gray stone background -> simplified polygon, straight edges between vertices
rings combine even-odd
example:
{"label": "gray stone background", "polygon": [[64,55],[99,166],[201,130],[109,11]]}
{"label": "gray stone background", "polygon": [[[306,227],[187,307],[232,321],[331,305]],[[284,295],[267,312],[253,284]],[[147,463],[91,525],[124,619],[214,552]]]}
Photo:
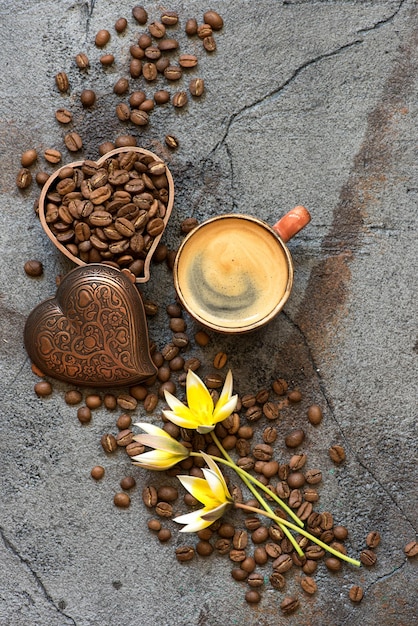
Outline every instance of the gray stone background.
{"label": "gray stone background", "polygon": [[[416,560],[407,560],[402,548],[416,537],[417,271],[417,168],[418,10],[413,0],[347,1],[279,0],[145,3],[151,20],[159,19],[160,9],[178,10],[182,26],[176,30],[183,51],[199,51],[199,75],[206,80],[206,95],[181,112],[165,106],[154,112],[147,130],[133,129],[140,145],[154,150],[169,162],[176,184],[175,211],[163,240],[173,249],[181,242],[180,223],[186,217],[204,218],[228,211],[248,212],[272,223],[297,203],[307,205],[313,222],[289,244],[295,263],[295,286],[285,310],[265,329],[238,339],[212,335],[208,348],[193,348],[208,370],[215,352],[226,350],[240,394],[269,385],[279,375],[303,392],[302,404],[284,413],[278,425],[277,459],[290,458],[282,439],[291,427],[303,426],[308,434],[303,446],[311,466],[323,469],[320,510],[330,510],[349,530],[348,553],[358,556],[371,529],[383,535],[374,569],[346,567],[333,576],[321,565],[316,576],[320,590],[311,598],[302,593],[295,573],[288,576],[287,592],[300,596],[300,610],[287,618],[278,609],[283,594],[266,587],[261,603],[253,608],[244,601],[245,584],[232,581],[228,557],[215,556],[179,565],[173,550],[186,539],[174,531],[172,541],[161,546],[145,527],[149,514],[141,502],[141,489],[155,478],[136,468],[137,485],[129,511],[116,510],[112,500],[121,476],[132,471],[126,455],[103,456],[99,436],[115,427],[115,415],[100,408],[89,425],[82,427],[63,397],[69,386],[55,381],[51,397],[38,399],[32,389],[36,381],[21,339],[25,320],[32,308],[55,293],[55,277],[72,269],[44,234],[32,208],[39,190],[17,191],[15,180],[22,152],[31,147],[61,149],[66,163],[74,160],[63,144],[64,130],[55,122],[54,111],[62,105],[74,110],[74,127],[84,139],[83,157],[96,159],[99,144],[127,132],[115,116],[114,81],[127,72],[129,46],[142,29],[131,18],[132,1],[2,0],[0,7],[0,194],[1,428],[0,443],[0,626],[179,626],[272,625],[340,626],[409,625],[417,619]],[[164,265],[158,265],[142,292],[160,305],[160,313],[150,321],[150,334],[161,348],[169,338],[164,306],[175,298],[171,278]],[[207,56],[196,41],[188,41],[182,27],[188,17],[201,17],[211,7],[224,16],[225,28],[216,36],[218,52]],[[104,27],[113,33],[106,50],[116,55],[116,67],[102,71],[93,35]],[[41,259],[46,271],[41,279],[29,279],[22,270],[26,259]],[[317,429],[306,422],[306,408],[315,401],[323,407],[325,418]],[[96,89],[98,100],[94,110],[83,111],[77,97],[84,87]],[[348,460],[339,468],[329,461],[327,450],[334,442],[344,445]],[[66,70],[71,84],[71,94],[63,97],[55,88],[54,75]],[[90,55],[92,70],[82,75],[73,62],[80,50]],[[365,596],[360,606],[350,603],[347,592],[353,583],[365,587]],[[167,131],[178,136],[181,148],[171,154],[162,143]],[[90,479],[91,466],[105,464],[107,476],[98,484]],[[120,15],[129,18],[125,34],[117,36],[112,26]],[[191,335],[197,329],[187,320]],[[140,407],[133,417],[143,418]]]}

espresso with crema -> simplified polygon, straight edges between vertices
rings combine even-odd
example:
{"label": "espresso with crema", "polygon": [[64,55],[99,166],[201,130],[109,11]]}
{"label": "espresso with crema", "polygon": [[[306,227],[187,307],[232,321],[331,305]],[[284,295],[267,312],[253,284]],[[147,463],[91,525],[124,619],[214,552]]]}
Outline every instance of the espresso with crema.
{"label": "espresso with crema", "polygon": [[280,307],[282,301],[286,299],[292,283],[292,271],[287,252],[271,229],[258,221],[238,216],[229,216],[208,222],[197,228],[184,243],[177,260],[176,286],[180,297],[188,310],[203,323],[229,329],[245,329],[258,323]]}

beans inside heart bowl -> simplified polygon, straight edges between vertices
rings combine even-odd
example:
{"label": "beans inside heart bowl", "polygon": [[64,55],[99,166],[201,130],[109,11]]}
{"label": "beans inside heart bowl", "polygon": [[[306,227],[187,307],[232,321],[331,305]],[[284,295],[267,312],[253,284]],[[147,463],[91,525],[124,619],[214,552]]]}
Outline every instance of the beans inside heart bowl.
{"label": "beans inside heart bowl", "polygon": [[74,162],[62,167],[52,174],[42,189],[39,202],[39,216],[43,229],[57,248],[74,263],[81,266],[91,263],[103,263],[119,269],[129,268],[138,284],[149,281],[151,259],[160,241],[172,211],[174,200],[174,183],[171,173],[162,159],[152,152],[138,147],[123,147],[111,151],[96,161],[87,160]]}

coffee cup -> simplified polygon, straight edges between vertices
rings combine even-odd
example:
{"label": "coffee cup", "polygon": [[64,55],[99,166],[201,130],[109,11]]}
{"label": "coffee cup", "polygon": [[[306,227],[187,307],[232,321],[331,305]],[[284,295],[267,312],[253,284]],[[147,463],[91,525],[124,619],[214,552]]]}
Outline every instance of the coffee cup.
{"label": "coffee cup", "polygon": [[311,216],[305,207],[298,205],[272,226],[255,217],[241,214],[225,214],[206,220],[189,233],[183,241],[176,255],[173,271],[175,288],[180,302],[190,315],[203,326],[221,333],[238,334],[254,330],[268,323],[281,311],[291,292],[293,281],[293,261],[285,243],[310,222]]}

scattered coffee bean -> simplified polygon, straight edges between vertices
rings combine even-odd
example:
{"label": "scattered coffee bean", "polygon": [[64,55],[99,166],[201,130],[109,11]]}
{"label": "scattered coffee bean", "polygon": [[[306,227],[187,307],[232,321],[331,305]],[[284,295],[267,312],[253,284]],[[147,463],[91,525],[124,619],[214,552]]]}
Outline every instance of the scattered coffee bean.
{"label": "scattered coffee bean", "polygon": [[329,455],[331,460],[336,464],[340,464],[344,462],[346,457],[344,448],[342,446],[338,445],[333,445],[329,450]]}
{"label": "scattered coffee bean", "polygon": [[247,603],[252,604],[256,604],[260,602],[261,600],[261,594],[257,591],[254,589],[250,589],[252,590],[248,590],[245,594],[245,599]]}
{"label": "scattered coffee bean", "polygon": [[217,31],[222,29],[224,24],[223,19],[217,12],[211,10],[204,13],[203,20],[204,18],[204,23],[208,24],[213,30]]}
{"label": "scattered coffee bean", "polygon": [[380,533],[377,531],[373,531],[369,533],[368,534],[366,538],[366,544],[368,548],[372,548],[373,549],[378,547],[380,543],[381,539]]}
{"label": "scattered coffee bean", "polygon": [[103,450],[107,453],[112,453],[116,451],[118,447],[116,439],[113,434],[104,434],[101,438],[101,443]]}
{"label": "scattered coffee bean", "polygon": [[144,7],[137,5],[139,6],[135,6],[132,10],[132,15],[137,22],[141,25],[147,24],[146,23],[148,19],[148,14]]}
{"label": "scattered coffee bean", "polygon": [[188,99],[186,92],[182,91],[181,91],[174,94],[172,99],[172,103],[174,107],[178,108],[182,108],[187,105]]}
{"label": "scattered coffee bean", "polygon": [[187,20],[185,28],[186,35],[193,36],[197,34],[198,26],[196,19],[192,18]]}
{"label": "scattered coffee bean", "polygon": [[32,175],[30,171],[26,168],[21,168],[18,173],[16,179],[16,184],[19,189],[26,189],[31,185],[32,181]]}
{"label": "scattered coffee bean", "polygon": [[177,24],[178,22],[178,13],[174,11],[164,11],[161,15],[161,23],[168,26],[172,26]]}
{"label": "scattered coffee bean", "polygon": [[94,480],[98,480],[102,479],[105,473],[105,469],[101,466],[97,465],[99,466],[94,466],[91,470],[91,476]]}
{"label": "scattered coffee bean", "polygon": [[117,80],[118,81],[114,84],[113,91],[114,93],[118,95],[122,95],[126,93],[129,89],[129,83],[127,79],[125,78],[121,78]]}
{"label": "scattered coffee bean", "polygon": [[377,560],[377,556],[376,555],[372,550],[368,549],[364,550],[360,553],[360,560],[362,564],[368,567],[374,566]]}
{"label": "scattered coffee bean", "polygon": [[111,66],[114,62],[115,60],[114,55],[110,54],[104,54],[106,55],[102,55],[99,60],[102,66],[107,67]]}
{"label": "scattered coffee bean", "polygon": [[149,31],[150,33],[154,38],[159,39],[164,37],[166,33],[166,29],[164,25],[160,22],[155,21],[150,24],[149,25]]}
{"label": "scattered coffee bean", "polygon": [[85,424],[90,422],[92,417],[91,409],[86,406],[83,406],[78,409],[77,413],[77,417],[80,422],[80,423]]}
{"label": "scattered coffee bean", "polygon": [[42,276],[43,272],[43,265],[40,261],[36,260],[30,260],[24,263],[24,270],[27,275],[31,277],[37,277]]}
{"label": "scattered coffee bean", "polygon": [[283,599],[280,605],[281,610],[285,614],[289,614],[295,611],[299,606],[299,600],[295,597],[288,596]]}
{"label": "scattered coffee bean", "polygon": [[97,394],[90,394],[86,396],[85,402],[87,407],[93,410],[97,409],[98,408],[102,405],[102,398]]}
{"label": "scattered coffee bean", "polygon": [[88,56],[84,53],[80,53],[76,55],[75,60],[77,67],[82,70],[90,68],[90,64]]}
{"label": "scattered coffee bean", "polygon": [[123,492],[119,492],[115,494],[114,499],[114,504],[119,508],[127,508],[130,506],[131,502],[129,495]]}
{"label": "scattered coffee bean", "polygon": [[285,437],[285,443],[287,447],[291,448],[295,448],[302,444],[303,440],[304,442],[305,435],[304,431],[301,429],[296,429],[292,431]]}
{"label": "scattered coffee bean", "polygon": [[104,29],[98,31],[95,37],[95,45],[100,48],[104,47],[110,40],[111,36],[109,31]]}
{"label": "scattered coffee bean", "polygon": [[64,397],[66,404],[70,405],[70,406],[79,404],[81,402],[82,398],[82,393],[77,390],[70,390],[65,392],[65,396]]}
{"label": "scattered coffee bean", "polygon": [[136,481],[134,477],[130,476],[126,476],[120,480],[120,487],[124,490],[129,490],[135,487],[136,485]]}
{"label": "scattered coffee bean", "polygon": [[307,414],[309,422],[313,425],[319,425],[321,422],[323,418],[323,414],[321,408],[317,405],[311,405],[308,409]]}
{"label": "scattered coffee bean", "polygon": [[52,394],[52,386],[49,382],[45,381],[40,381],[34,385],[34,390],[37,396],[40,397],[46,397]]}
{"label": "scattered coffee bean", "polygon": [[164,543],[170,540],[172,536],[172,535],[171,531],[167,528],[161,528],[157,535],[158,539],[161,543]]}
{"label": "scattered coffee bean", "polygon": [[186,562],[191,560],[194,558],[195,552],[194,548],[191,546],[181,546],[177,548],[176,547],[175,555],[176,553],[176,557],[179,562]]}
{"label": "scattered coffee bean", "polygon": [[349,597],[352,602],[357,602],[355,603],[361,602],[362,598],[363,600],[364,593],[363,589],[358,585],[354,585],[350,588],[349,593]]}
{"label": "scattered coffee bean", "polygon": [[81,92],[80,99],[81,103],[84,108],[89,108],[93,106],[95,104],[96,100],[96,95],[94,91],[90,89],[86,89]]}
{"label": "scattered coffee bean", "polygon": [[70,152],[76,152],[82,149],[83,145],[82,139],[80,135],[76,132],[72,132],[67,134],[64,137],[64,142],[67,148]]}
{"label": "scattered coffee bean", "polygon": [[208,52],[213,52],[215,51],[217,47],[216,42],[213,36],[208,36],[203,39],[203,45],[204,49]]}
{"label": "scattered coffee bean", "polygon": [[195,78],[190,81],[189,86],[189,90],[192,96],[197,97],[199,97],[203,95],[205,89],[204,80],[200,78]]}
{"label": "scattered coffee bean", "polygon": [[116,20],[114,27],[116,31],[116,32],[120,33],[124,32],[127,27],[127,23],[128,24],[126,19],[122,17]]}
{"label": "scattered coffee bean", "polygon": [[306,576],[307,577],[302,577],[300,580],[300,584],[303,590],[310,595],[313,595],[317,590],[317,585],[315,581],[312,577]]}
{"label": "scattered coffee bean", "polygon": [[413,540],[406,544],[406,545],[404,549],[404,553],[408,558],[412,558],[418,555],[418,542],[414,540]]}
{"label": "scattered coffee bean", "polygon": [[37,152],[35,149],[29,149],[24,152],[21,156],[21,164],[23,168],[27,168],[34,164],[36,161],[38,157]]}
{"label": "scattered coffee bean", "polygon": [[68,124],[73,121],[73,116],[71,112],[68,110],[64,108],[60,108],[55,112],[55,116],[57,121],[62,124]]}
{"label": "scattered coffee bean", "polygon": [[58,89],[61,93],[64,93],[68,91],[69,87],[69,82],[67,74],[64,72],[59,72],[55,77],[55,82]]}

